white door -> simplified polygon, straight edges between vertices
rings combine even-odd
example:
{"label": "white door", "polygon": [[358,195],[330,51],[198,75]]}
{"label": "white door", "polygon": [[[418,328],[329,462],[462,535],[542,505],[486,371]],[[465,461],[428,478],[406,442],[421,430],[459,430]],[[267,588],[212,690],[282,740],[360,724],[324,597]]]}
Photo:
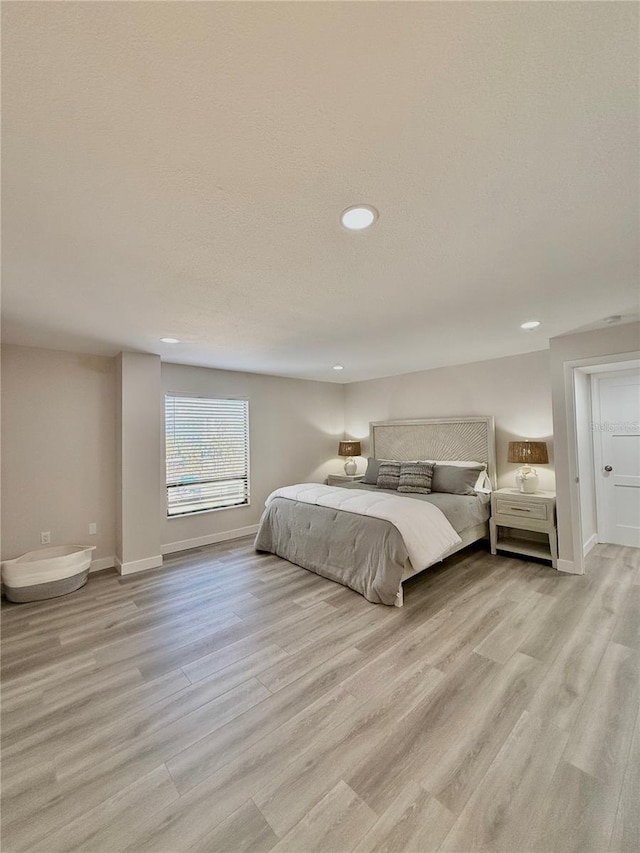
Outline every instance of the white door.
{"label": "white door", "polygon": [[637,370],[611,377],[597,377],[599,409],[598,419],[594,421],[596,460],[596,487],[598,499],[598,540],[602,542],[636,547],[640,547],[640,374]]}

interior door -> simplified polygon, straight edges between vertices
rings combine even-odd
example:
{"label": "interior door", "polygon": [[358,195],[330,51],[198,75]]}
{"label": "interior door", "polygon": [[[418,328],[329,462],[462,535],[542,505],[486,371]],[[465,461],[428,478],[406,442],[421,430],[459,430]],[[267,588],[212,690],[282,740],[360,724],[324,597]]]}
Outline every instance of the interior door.
{"label": "interior door", "polygon": [[594,422],[594,429],[600,437],[600,454],[596,453],[596,481],[599,508],[598,531],[598,541],[640,548],[640,374],[637,370],[615,377],[598,377],[599,419]]}

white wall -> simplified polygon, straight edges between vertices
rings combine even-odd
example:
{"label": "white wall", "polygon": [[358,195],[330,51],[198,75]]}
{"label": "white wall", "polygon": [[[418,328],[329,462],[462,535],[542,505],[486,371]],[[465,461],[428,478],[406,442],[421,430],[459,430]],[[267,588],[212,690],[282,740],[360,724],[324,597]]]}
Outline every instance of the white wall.
{"label": "white wall", "polygon": [[[114,554],[127,564],[141,560],[150,567],[158,553],[191,546],[193,540],[212,540],[257,524],[269,491],[295,481],[321,481],[343,464],[337,457],[337,444],[344,434],[344,385],[165,364],[161,365],[157,356],[127,353],[115,359],[12,346],[2,348],[2,558],[10,558],[40,546],[40,531],[51,531],[53,544],[78,543],[97,544],[95,555],[101,567],[113,564]],[[162,411],[164,392],[169,390],[195,394],[246,397],[250,402],[251,506],[168,520],[164,485]],[[88,524],[98,523],[98,536],[88,536]]]}
{"label": "white wall", "polygon": [[162,463],[162,443],[163,415],[160,403],[160,385],[161,365],[159,356],[141,353],[121,353],[118,358],[120,385],[118,392],[118,472],[117,479],[120,516],[117,523],[119,533],[117,557],[120,570],[123,574],[155,567],[162,565],[160,513],[160,494]]}
{"label": "white wall", "polygon": [[240,530],[257,524],[263,510],[266,497],[274,489],[286,484],[308,481],[323,481],[329,472],[340,470],[341,463],[337,456],[338,442],[344,435],[344,386],[333,383],[299,380],[163,363],[161,374],[162,395],[170,391],[207,396],[236,397],[249,399],[251,489],[250,506],[215,511],[182,518],[166,519],[166,493],[162,489],[162,540],[164,553],[188,546],[191,540],[209,539],[229,531]]}
{"label": "white wall", "polygon": [[[496,423],[498,487],[513,487],[517,465],[507,463],[507,445],[510,440],[526,438],[549,441],[550,464],[537,466],[541,489],[555,488],[553,457],[549,351],[541,351],[528,354],[406,374],[389,378],[352,383],[346,386],[345,432],[347,436],[366,440],[362,451],[366,454],[369,422],[394,418],[418,418],[485,415],[494,415]],[[364,460],[360,460],[360,469],[364,468]]]}
{"label": "white wall", "polygon": [[[252,494],[250,507],[224,510],[184,519],[166,520],[164,490],[160,488],[160,537],[164,551],[190,540],[218,535],[257,524],[267,492],[287,482],[323,479],[331,471],[339,471],[343,462],[336,457],[338,439],[343,436],[367,439],[369,420],[462,415],[494,415],[496,419],[499,486],[510,486],[516,466],[506,463],[507,443],[512,438],[552,439],[551,395],[553,391],[555,428],[549,466],[539,466],[542,488],[554,488],[554,466],[557,480],[560,557],[567,569],[573,561],[573,531],[582,550],[580,511],[576,488],[572,498],[568,435],[576,414],[568,409],[573,390],[565,382],[565,364],[575,360],[601,359],[640,350],[640,325],[635,323],[553,339],[551,353],[546,351],[344,385],[162,364],[160,381],[154,380],[159,412],[164,391],[247,397],[250,401]],[[116,361],[112,359],[5,345],[3,349],[2,426],[2,556],[9,558],[39,545],[40,530],[52,530],[52,542],[96,542],[96,558],[107,558],[115,553],[116,504]],[[98,537],[88,537],[88,524],[98,523]]]}
{"label": "white wall", "polygon": [[115,462],[116,472],[115,477],[116,481],[115,488],[115,545],[114,558],[120,559],[123,552],[122,505],[122,461],[123,455],[121,426],[122,422],[122,358],[118,356],[115,360],[115,435]]}
{"label": "white wall", "polygon": [[[94,560],[110,561],[115,551],[115,359],[15,346],[2,346],[2,558],[8,559],[40,546],[40,532],[50,530],[52,544],[95,544]],[[90,537],[88,530],[89,523],[98,523],[98,534]]]}

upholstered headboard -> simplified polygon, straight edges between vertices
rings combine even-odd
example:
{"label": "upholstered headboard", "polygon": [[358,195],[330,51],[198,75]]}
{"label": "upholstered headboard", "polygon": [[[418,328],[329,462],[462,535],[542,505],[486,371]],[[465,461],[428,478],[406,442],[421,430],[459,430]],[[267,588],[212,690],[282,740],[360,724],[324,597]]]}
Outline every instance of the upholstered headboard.
{"label": "upholstered headboard", "polygon": [[471,460],[485,463],[494,489],[497,485],[496,472],[495,432],[494,417],[459,417],[431,419],[383,421],[370,423],[370,451],[372,456],[378,459],[402,460]]}

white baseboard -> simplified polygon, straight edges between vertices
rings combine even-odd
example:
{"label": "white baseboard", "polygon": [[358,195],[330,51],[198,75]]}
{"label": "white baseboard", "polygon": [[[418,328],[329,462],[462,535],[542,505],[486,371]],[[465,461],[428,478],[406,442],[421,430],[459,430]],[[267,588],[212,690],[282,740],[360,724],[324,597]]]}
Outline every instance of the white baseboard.
{"label": "white baseboard", "polygon": [[587,555],[598,542],[597,534],[594,533],[587,541],[583,546],[583,556],[587,557]]}
{"label": "white baseboard", "polygon": [[116,564],[116,556],[109,556],[101,558],[92,560],[90,568],[90,573],[99,571],[114,567]]}
{"label": "white baseboard", "polygon": [[122,563],[116,556],[115,562],[119,572],[122,575],[127,575],[148,570],[162,566],[163,562],[162,555],[159,555],[139,560]]}
{"label": "white baseboard", "polygon": [[[162,554],[166,555],[229,540],[236,539],[256,534],[259,526],[256,524],[223,532],[175,542],[162,546]],[[163,564],[162,555],[158,555],[140,560],[122,563],[117,556],[106,557],[92,561],[91,571],[99,571],[115,566],[121,575],[127,575],[159,567]]]}
{"label": "white baseboard", "polygon": [[583,572],[580,572],[573,561],[562,559],[558,559],[557,564],[557,570],[567,573],[576,574],[583,574]]}
{"label": "white baseboard", "polygon": [[211,534],[195,538],[169,543],[162,546],[162,554],[169,554],[226,541],[240,538],[257,533],[258,524],[248,526],[227,531],[221,533]]}

